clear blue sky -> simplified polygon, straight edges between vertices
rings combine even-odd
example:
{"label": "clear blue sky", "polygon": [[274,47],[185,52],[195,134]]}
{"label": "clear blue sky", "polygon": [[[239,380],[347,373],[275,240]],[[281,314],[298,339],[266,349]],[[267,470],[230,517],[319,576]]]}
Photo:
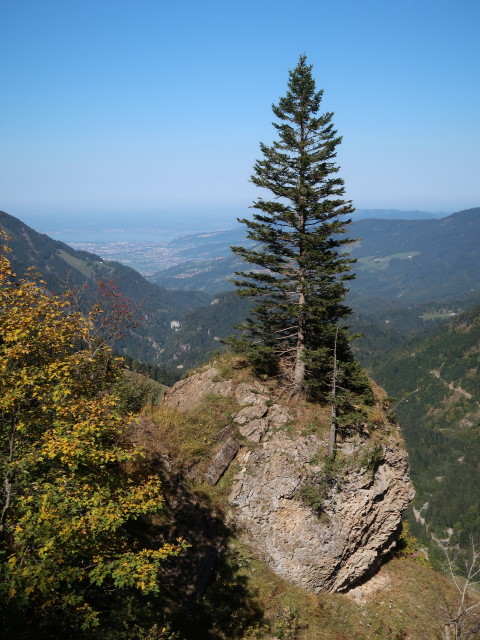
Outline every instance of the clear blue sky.
{"label": "clear blue sky", "polygon": [[344,139],[338,155],[348,194],[358,208],[392,208],[450,212],[479,205],[480,5],[479,0],[306,0],[298,3],[275,0],[212,1],[208,0],[0,0],[1,111],[0,126],[0,208],[29,221],[51,213],[69,216],[110,214],[176,216],[212,212],[244,215],[255,196],[255,188],[248,182],[260,140],[269,143],[274,137],[271,106],[285,91],[289,71],[304,51],[313,65],[318,88],[324,88],[324,110],[333,110],[335,126]]}

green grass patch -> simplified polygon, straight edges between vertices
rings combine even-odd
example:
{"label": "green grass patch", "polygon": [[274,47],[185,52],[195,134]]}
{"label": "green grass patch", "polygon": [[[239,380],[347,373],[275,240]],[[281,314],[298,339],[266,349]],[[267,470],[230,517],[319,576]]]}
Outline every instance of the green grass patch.
{"label": "green grass patch", "polygon": [[57,249],[57,255],[64,260],[64,261],[83,275],[88,278],[95,276],[106,278],[115,270],[111,267],[102,262],[97,261],[91,264],[82,259],[73,256],[61,249]]}
{"label": "green grass patch", "polygon": [[420,315],[420,317],[423,321],[444,320],[451,320],[453,316],[452,317],[452,312],[446,312],[438,311],[436,312],[430,312]]}
{"label": "green grass patch", "polygon": [[87,278],[91,278],[94,273],[93,266],[88,264],[83,260],[73,256],[61,249],[56,252],[65,262],[78,271]]}
{"label": "green grass patch", "polygon": [[395,259],[404,260],[413,258],[421,253],[417,251],[413,251],[409,252],[402,252],[380,257],[370,256],[363,257],[358,259],[357,262],[360,271],[368,271],[373,272],[386,270],[389,266],[391,260]]}

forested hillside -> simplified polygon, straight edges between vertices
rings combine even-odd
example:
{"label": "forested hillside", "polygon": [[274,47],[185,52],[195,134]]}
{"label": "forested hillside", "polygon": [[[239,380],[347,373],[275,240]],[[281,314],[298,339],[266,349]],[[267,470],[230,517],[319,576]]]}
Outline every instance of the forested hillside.
{"label": "forested hillside", "polygon": [[480,457],[480,306],[453,318],[449,323],[414,341],[399,351],[387,353],[372,366],[372,372],[376,380],[386,388],[389,393],[397,398],[395,410],[402,426],[409,452],[413,478],[417,491],[415,507],[428,526],[428,531],[417,524],[414,530],[428,538],[428,532],[433,533],[440,539],[448,539],[451,546],[458,542],[468,547],[470,533],[480,537],[480,470],[478,464]]}
{"label": "forested hillside", "polygon": [[[480,271],[480,253],[477,240],[480,236],[480,208],[475,208],[455,213],[442,219],[414,220],[395,220],[373,219],[360,220],[351,224],[349,231],[350,237],[361,239],[353,245],[351,256],[359,260],[354,269],[357,276],[351,284],[351,293],[392,299],[411,304],[427,300],[444,299],[480,291],[477,275]],[[229,244],[241,242],[238,232],[217,232],[210,246],[200,236],[192,237],[189,243],[197,246],[195,260],[190,255],[182,264],[154,274],[151,280],[165,287],[175,289],[202,290],[217,293],[234,287],[229,280],[238,268],[238,260],[229,250]],[[208,253],[213,245],[215,254]]]}
{"label": "forested hillside", "polygon": [[[64,243],[53,240],[45,234],[40,234],[12,216],[2,212],[0,216],[0,225],[8,234],[13,269],[20,275],[32,266],[41,275],[50,291],[58,293],[68,290],[75,291],[81,307],[85,310],[97,303],[112,305],[112,294],[119,296],[134,313],[132,325],[124,339],[116,341],[115,350],[126,353],[134,359],[159,364],[158,355],[163,344],[172,330],[171,322],[180,320],[184,314],[209,302],[211,297],[201,292],[180,292],[168,291],[148,281],[132,269],[116,262],[104,261],[96,255],[82,251],[76,251]],[[98,286],[101,281],[106,287],[107,291]]]}
{"label": "forested hillside", "polygon": [[[457,313],[477,305],[480,297],[476,294],[465,295],[449,300],[439,300],[414,304],[405,304],[398,300],[350,294],[347,299],[354,312],[347,322],[353,334],[357,335],[353,342],[353,347],[357,357],[363,366],[372,368],[378,360],[383,360],[385,354],[406,344],[416,337],[429,332],[448,321],[453,313]],[[159,360],[163,367],[167,367],[169,362],[174,361],[175,366],[170,379],[178,379],[183,371],[206,361],[213,352],[227,349],[223,341],[235,331],[235,327],[243,322],[248,314],[248,301],[237,297],[233,291],[217,294],[208,306],[197,309],[187,314],[173,332],[169,332]]]}
{"label": "forested hillside", "polygon": [[239,298],[234,291],[219,294],[213,298],[209,305],[195,310],[185,315],[183,320],[169,334],[159,358],[161,365],[166,369],[173,369],[173,374],[177,379],[190,369],[204,363],[215,351],[226,351],[226,339],[235,331],[235,327],[245,320],[251,305],[244,299]]}
{"label": "forested hillside", "polygon": [[352,292],[368,295],[374,291],[377,296],[400,299],[408,303],[458,296],[465,293],[479,292],[480,288],[477,275],[480,271],[480,249],[478,245],[480,234],[480,208],[474,208],[437,220],[408,221],[402,220],[370,220],[360,221],[352,226],[352,233],[362,240],[353,248],[351,256],[358,260],[356,281],[352,284]]}

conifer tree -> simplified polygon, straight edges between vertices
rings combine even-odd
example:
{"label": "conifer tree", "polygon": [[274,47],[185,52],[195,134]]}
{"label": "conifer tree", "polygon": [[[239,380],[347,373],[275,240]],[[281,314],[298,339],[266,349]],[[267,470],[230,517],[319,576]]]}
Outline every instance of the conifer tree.
{"label": "conifer tree", "polygon": [[332,389],[332,373],[335,368],[336,385],[345,388],[366,383],[352,356],[348,331],[338,323],[352,312],[344,302],[347,291],[346,283],[354,277],[350,272],[352,260],[346,251],[346,245],[353,241],[345,236],[349,216],[354,210],[350,201],[344,200],[344,181],[337,175],[339,170],[334,162],[337,147],[341,141],[332,123],[332,113],[319,114],[323,91],[316,91],[311,65],[307,64],[306,56],[302,54],[295,69],[289,73],[288,91],[272,109],[278,121],[273,123],[279,137],[272,145],[259,144],[264,157],[256,162],[251,180],[257,186],[270,192],[272,199],[257,198],[252,207],[256,210],[252,219],[238,220],[247,226],[247,237],[259,243],[250,249],[235,245],[231,250],[256,268],[248,272],[237,272],[238,295],[255,297],[257,303],[243,327],[242,336],[231,340],[234,348],[246,355],[257,368],[282,375],[295,393],[307,389],[316,396],[326,397]]}

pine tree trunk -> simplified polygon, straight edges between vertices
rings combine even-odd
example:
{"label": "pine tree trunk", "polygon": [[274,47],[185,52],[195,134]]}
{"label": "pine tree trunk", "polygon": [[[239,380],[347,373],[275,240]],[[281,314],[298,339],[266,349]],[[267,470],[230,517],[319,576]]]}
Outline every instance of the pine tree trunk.
{"label": "pine tree trunk", "polygon": [[336,438],[336,409],[334,404],[332,402],[331,411],[331,422],[329,438],[328,457],[332,458],[335,452]]}
{"label": "pine tree trunk", "polygon": [[[301,238],[298,247],[299,270],[298,275],[299,292],[298,295],[298,327],[293,380],[296,393],[301,393],[304,384],[305,376],[305,363],[304,359],[305,347],[305,309],[306,303],[303,288],[304,272],[301,263],[304,253],[304,244]],[[299,212],[299,223],[298,230],[303,234],[305,233],[306,217],[305,211],[302,205]],[[301,139],[303,143],[305,138],[304,123],[303,118],[300,124],[301,130]],[[303,168],[300,172],[300,183],[304,181]],[[302,196],[301,200],[304,200]]]}
{"label": "pine tree trunk", "polygon": [[297,339],[294,370],[293,377],[293,382],[296,392],[299,393],[302,391],[303,385],[305,378],[305,364],[304,360],[305,344],[304,319],[304,314],[303,309],[305,305],[304,293],[299,294],[298,304],[300,309],[299,318],[299,323],[297,335]]}
{"label": "pine tree trunk", "polygon": [[332,388],[331,421],[329,438],[328,457],[332,457],[335,452],[336,441],[337,421],[336,391],[338,370],[337,367],[337,350],[338,328],[337,328],[335,336],[332,381]]}

